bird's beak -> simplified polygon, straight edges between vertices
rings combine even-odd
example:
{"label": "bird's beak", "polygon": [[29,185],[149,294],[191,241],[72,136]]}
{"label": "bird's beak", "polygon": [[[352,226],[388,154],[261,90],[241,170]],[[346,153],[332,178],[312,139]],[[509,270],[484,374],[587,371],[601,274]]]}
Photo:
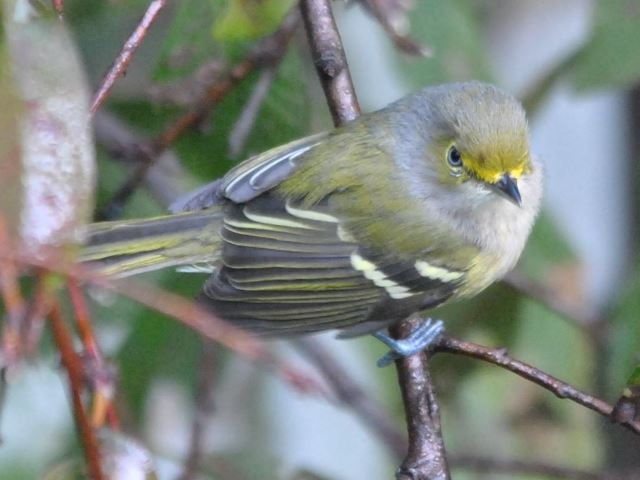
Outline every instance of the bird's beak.
{"label": "bird's beak", "polygon": [[509,174],[505,173],[500,179],[499,181],[493,184],[494,190],[505,198],[517,205],[522,207],[522,201],[520,193],[517,184],[517,180],[511,177]]}

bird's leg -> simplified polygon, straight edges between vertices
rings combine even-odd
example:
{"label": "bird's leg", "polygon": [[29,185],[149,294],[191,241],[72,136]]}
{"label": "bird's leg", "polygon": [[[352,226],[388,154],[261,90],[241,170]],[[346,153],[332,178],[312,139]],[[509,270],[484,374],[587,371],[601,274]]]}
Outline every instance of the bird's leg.
{"label": "bird's leg", "polygon": [[444,323],[440,320],[434,321],[428,317],[424,322],[413,331],[405,339],[394,339],[385,333],[385,330],[381,330],[373,334],[375,338],[381,341],[391,349],[389,352],[379,359],[377,363],[378,367],[383,367],[387,366],[397,359],[405,356],[409,356],[419,352],[427,348],[437,340],[444,330]]}

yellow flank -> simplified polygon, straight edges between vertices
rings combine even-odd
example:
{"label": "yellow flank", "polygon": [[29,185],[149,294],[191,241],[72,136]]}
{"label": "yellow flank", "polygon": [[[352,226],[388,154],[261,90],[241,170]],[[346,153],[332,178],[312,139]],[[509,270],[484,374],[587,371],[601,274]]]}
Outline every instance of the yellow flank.
{"label": "yellow flank", "polygon": [[415,295],[410,289],[399,284],[388,278],[384,273],[377,269],[377,266],[373,263],[365,259],[357,253],[353,253],[350,258],[353,268],[362,272],[365,277],[373,282],[377,286],[385,289],[385,290],[391,298],[398,299],[406,298]]}
{"label": "yellow flank", "polygon": [[456,271],[451,271],[444,268],[432,265],[425,261],[420,260],[415,262],[415,268],[422,276],[444,282],[449,282],[458,280],[463,277],[464,273]]}
{"label": "yellow flank", "polygon": [[337,223],[340,221],[335,217],[325,213],[309,210],[300,209],[293,207],[288,203],[285,206],[286,211],[293,216],[300,218],[311,220],[324,222],[331,223]]}

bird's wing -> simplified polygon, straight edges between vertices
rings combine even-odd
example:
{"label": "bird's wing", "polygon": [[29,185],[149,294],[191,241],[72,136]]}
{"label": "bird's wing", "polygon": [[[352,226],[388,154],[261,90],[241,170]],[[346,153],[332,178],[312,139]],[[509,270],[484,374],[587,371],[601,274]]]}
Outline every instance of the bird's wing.
{"label": "bird's wing", "polygon": [[304,154],[320,143],[329,134],[325,132],[306,137],[274,148],[250,158],[244,161],[232,169],[222,178],[207,184],[179,199],[171,205],[170,211],[174,213],[204,209],[217,204],[223,199],[228,199],[236,203],[244,203],[258,196],[274,187],[291,174],[297,166],[297,160]]}
{"label": "bird's wing", "polygon": [[393,321],[402,312],[384,309],[385,318],[374,319],[371,315],[388,302],[422,306],[426,295],[430,295],[428,303],[443,301],[453,293],[455,282],[444,282],[421,274],[413,262],[402,261],[363,250],[343,227],[339,219],[330,210],[326,201],[310,207],[296,205],[273,193],[267,193],[243,205],[234,205],[228,209],[221,232],[222,244],[221,267],[208,280],[203,291],[203,299],[220,315],[244,328],[262,333],[284,335],[331,329],[342,329],[366,322]]}

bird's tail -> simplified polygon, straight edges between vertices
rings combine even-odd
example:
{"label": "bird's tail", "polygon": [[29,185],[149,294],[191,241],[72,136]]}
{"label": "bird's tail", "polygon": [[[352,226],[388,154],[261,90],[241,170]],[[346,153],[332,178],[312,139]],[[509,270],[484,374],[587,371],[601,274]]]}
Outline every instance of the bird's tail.
{"label": "bird's tail", "polygon": [[172,266],[183,266],[188,265],[211,266],[219,256],[220,237],[219,232],[223,216],[221,211],[214,207],[204,210],[163,216],[139,220],[130,220],[94,223],[88,226],[87,242],[80,255],[80,261],[95,263],[102,273],[119,276],[125,276]]}

